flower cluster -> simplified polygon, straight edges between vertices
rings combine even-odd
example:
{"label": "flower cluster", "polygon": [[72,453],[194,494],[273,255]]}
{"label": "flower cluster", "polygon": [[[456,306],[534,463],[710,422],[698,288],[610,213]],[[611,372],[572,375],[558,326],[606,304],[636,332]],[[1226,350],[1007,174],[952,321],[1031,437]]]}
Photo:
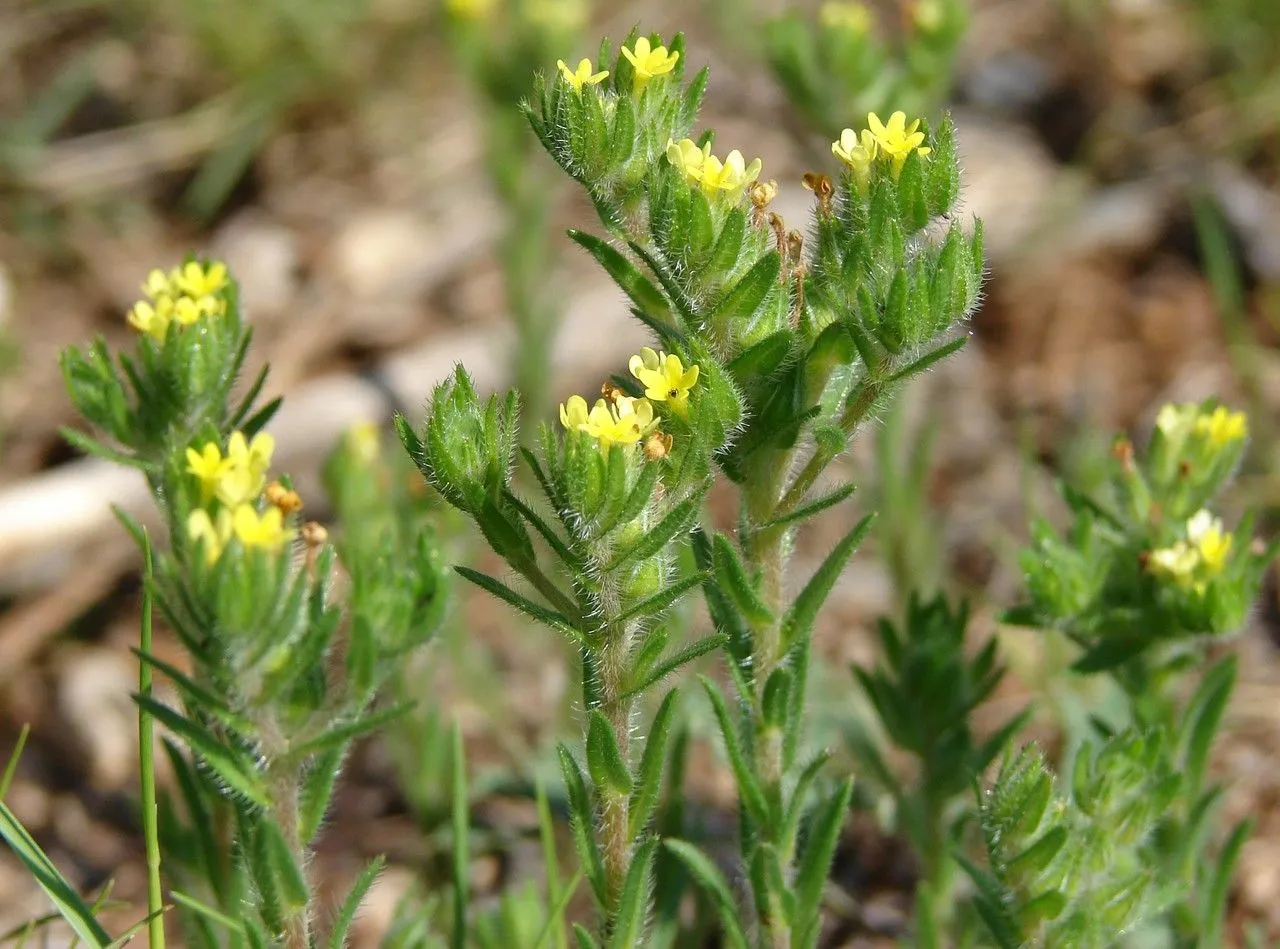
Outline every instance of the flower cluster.
{"label": "flower cluster", "polygon": [[591,407],[582,396],[574,395],[560,405],[560,421],[567,430],[584,432],[598,441],[603,449],[613,445],[632,445],[646,438],[645,453],[652,461],[664,457],[671,447],[671,436],[655,431],[660,421],[655,414],[653,402],[665,403],[674,415],[682,417],[687,413],[689,395],[699,376],[699,366],[691,365],[686,369],[679,356],[644,347],[629,360],[629,370],[645,387],[645,398],[628,397],[612,386],[605,386],[606,394]]}
{"label": "flower cluster", "polygon": [[1147,568],[1154,574],[1171,579],[1179,585],[1203,593],[1210,578],[1222,573],[1233,545],[1233,534],[1224,530],[1221,520],[1212,516],[1209,511],[1201,509],[1185,525],[1186,538],[1177,541],[1169,546],[1151,551],[1146,559]]}
{"label": "flower cluster", "polygon": [[158,269],[152,271],[142,287],[147,299],[137,302],[127,315],[127,322],[140,332],[148,334],[158,342],[163,342],[171,325],[188,326],[203,317],[219,317],[226,313],[226,301],[222,294],[229,284],[227,269],[224,263],[215,262],[205,266],[193,260],[167,273]]}
{"label": "flower cluster", "polygon": [[1159,411],[1156,426],[1167,440],[1183,443],[1191,439],[1200,439],[1212,449],[1222,449],[1247,437],[1247,418],[1243,412],[1232,412],[1222,405],[1208,411],[1195,404],[1167,404]]}
{"label": "flower cluster", "polygon": [[690,139],[685,138],[678,143],[669,139],[666,153],[669,162],[683,173],[688,182],[698,184],[709,197],[719,192],[739,193],[758,179],[762,166],[761,160],[757,158],[747,165],[741,152],[736,149],[731,151],[723,162],[711,153],[711,146],[709,142],[700,148]]}
{"label": "flower cluster", "polygon": [[872,162],[879,158],[890,159],[895,174],[900,171],[910,153],[915,150],[921,156],[929,155],[931,149],[923,144],[926,135],[919,129],[921,122],[918,118],[907,126],[905,112],[895,111],[886,125],[875,113],[868,113],[868,127],[859,133],[850,128],[844,129],[838,140],[832,143],[832,152],[851,167],[859,183],[865,183]]}
{"label": "flower cluster", "polygon": [[[230,436],[225,456],[217,442],[207,442],[198,450],[192,446],[187,449],[187,471],[199,484],[201,505],[188,516],[187,532],[192,544],[202,547],[207,564],[216,563],[233,536],[243,547],[277,551],[296,533],[285,525],[285,516],[300,509],[303,503],[295,492],[277,483],[265,485],[265,477],[274,449],[274,440],[269,434],[259,433],[250,441],[238,430]],[[266,502],[265,510],[261,510],[260,499]]]}

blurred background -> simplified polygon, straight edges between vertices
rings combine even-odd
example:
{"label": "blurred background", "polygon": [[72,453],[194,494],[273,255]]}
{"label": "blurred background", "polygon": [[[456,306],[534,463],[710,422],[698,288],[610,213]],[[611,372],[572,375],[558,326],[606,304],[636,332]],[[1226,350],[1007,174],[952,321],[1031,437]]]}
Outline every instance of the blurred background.
{"label": "blurred background", "polygon": [[[955,119],[965,168],[963,212],[985,221],[990,280],[968,344],[882,417],[844,463],[861,488],[852,506],[802,537],[800,559],[813,563],[863,510],[881,510],[876,536],[851,565],[817,632],[829,678],[817,684],[813,717],[834,743],[859,713],[846,667],[875,659],[868,626],[919,588],[973,598],[975,642],[996,634],[995,614],[1020,595],[1016,556],[1032,512],[1056,516],[1055,477],[1095,485],[1115,431],[1144,442],[1160,403],[1216,396],[1250,413],[1252,444],[1227,515],[1255,506],[1269,535],[1280,520],[1280,4],[1273,0],[888,0],[868,4],[869,18],[836,22],[829,5],[699,0],[0,0],[0,761],[27,723],[32,735],[6,801],[73,880],[93,890],[114,879],[121,921],[134,922],[143,894],[142,848],[134,813],[138,556],[108,506],[145,512],[146,492],[132,475],[80,459],[58,433],[76,421],[62,387],[58,351],[100,333],[117,346],[129,342],[124,316],[148,270],[197,252],[229,261],[255,332],[255,363],[271,362],[270,393],[286,396],[278,459],[324,519],[317,477],[324,455],[350,425],[418,412],[432,385],[461,359],[488,389],[519,382],[536,419],[573,391],[592,391],[643,339],[619,295],[562,234],[569,225],[600,231],[590,205],[541,153],[515,108],[533,72],[594,55],[601,35],[685,31],[689,67],[713,67],[701,126],[717,128],[717,153],[738,147],[781,187],[775,207],[795,226],[809,213],[803,174],[835,170],[828,143],[872,109]],[[461,719],[475,776],[473,820],[484,831],[472,878],[482,901],[539,876],[532,779],[554,776],[553,741],[576,731],[570,656],[495,604],[456,590],[445,630],[400,686],[423,701],[414,725],[360,749],[339,796],[316,871],[339,886],[374,852],[392,859],[362,923],[373,945],[401,894],[440,875],[447,804],[443,725]],[[1280,606],[1272,591],[1237,641],[1245,672],[1214,764],[1229,781],[1225,817],[1258,816],[1232,898],[1235,938],[1251,923],[1280,939]],[[866,799],[836,866],[834,883],[860,902],[859,924],[838,928],[835,944],[875,944],[904,925],[913,876]],[[1102,700],[1059,674],[1070,656],[1031,630],[999,630],[1015,675],[995,703],[1037,703],[1033,735],[1054,748]],[[708,726],[696,724],[687,786],[708,828],[731,829],[733,793]],[[34,885],[0,853],[0,934],[47,909]],[[478,555],[475,543],[446,517],[442,531],[456,561]],[[883,62],[828,38],[842,29],[885,47]],[[879,66],[851,80],[822,73],[850,58]]]}

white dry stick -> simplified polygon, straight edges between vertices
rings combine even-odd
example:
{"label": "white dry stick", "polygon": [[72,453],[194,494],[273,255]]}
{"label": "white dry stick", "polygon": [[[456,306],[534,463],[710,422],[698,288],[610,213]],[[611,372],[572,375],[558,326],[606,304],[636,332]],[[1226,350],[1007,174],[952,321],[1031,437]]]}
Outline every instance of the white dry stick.
{"label": "white dry stick", "polygon": [[[143,478],[136,472],[96,459],[84,459],[48,471],[0,493],[0,593],[10,595],[42,588],[59,581],[76,561],[76,552],[101,541],[105,531],[120,530],[110,510],[114,504],[135,517],[145,518],[152,506]],[[344,430],[359,421],[388,419],[392,409],[385,391],[369,379],[358,375],[335,375],[317,379],[288,394],[270,429],[277,442],[276,458],[279,469],[302,473],[314,467]],[[434,386],[452,371],[457,362],[465,364],[482,393],[507,385],[512,331],[488,329],[433,337],[417,348],[388,359],[379,369],[382,381],[416,424]],[[649,341],[647,331],[624,312],[616,287],[597,286],[571,303],[558,337],[551,372],[556,379],[588,384],[623,366],[627,354]]]}

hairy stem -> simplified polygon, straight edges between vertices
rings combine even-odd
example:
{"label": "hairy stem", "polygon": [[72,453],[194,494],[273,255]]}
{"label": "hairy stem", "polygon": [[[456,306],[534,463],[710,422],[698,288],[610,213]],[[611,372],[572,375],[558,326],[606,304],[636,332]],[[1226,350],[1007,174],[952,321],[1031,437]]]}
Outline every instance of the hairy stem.
{"label": "hairy stem", "polygon": [[[634,700],[622,697],[633,630],[624,628],[604,646],[599,655],[601,686],[601,711],[608,722],[623,762],[630,768],[631,734]],[[619,896],[631,860],[633,847],[629,824],[629,798],[601,788],[601,828],[605,874],[611,912]]]}

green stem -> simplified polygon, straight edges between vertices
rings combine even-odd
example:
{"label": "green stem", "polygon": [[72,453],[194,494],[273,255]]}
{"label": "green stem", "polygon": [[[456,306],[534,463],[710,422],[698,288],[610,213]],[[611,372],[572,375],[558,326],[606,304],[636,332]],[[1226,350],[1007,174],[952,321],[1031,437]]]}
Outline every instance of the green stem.
{"label": "green stem", "polygon": [[[147,878],[148,933],[150,949],[164,949],[165,945],[163,889],[160,874],[160,854],[154,752],[154,722],[149,713],[139,710],[139,757],[140,767],[141,817],[145,846]],[[153,578],[153,557],[149,537],[144,533],[144,566],[140,639],[140,650],[145,656],[152,653],[153,599],[151,590]],[[148,662],[141,660],[139,672],[139,694],[146,698],[151,698],[153,683],[152,668]]]}
{"label": "green stem", "polygon": [[[608,722],[622,760],[629,770],[631,766],[631,730],[635,700],[622,697],[626,679],[634,630],[627,627],[614,631],[604,648],[597,654],[601,683],[601,711]],[[601,795],[601,831],[605,873],[610,915],[614,913],[632,857],[633,841],[630,830],[630,799],[626,796],[617,794],[607,788],[597,788]]]}

